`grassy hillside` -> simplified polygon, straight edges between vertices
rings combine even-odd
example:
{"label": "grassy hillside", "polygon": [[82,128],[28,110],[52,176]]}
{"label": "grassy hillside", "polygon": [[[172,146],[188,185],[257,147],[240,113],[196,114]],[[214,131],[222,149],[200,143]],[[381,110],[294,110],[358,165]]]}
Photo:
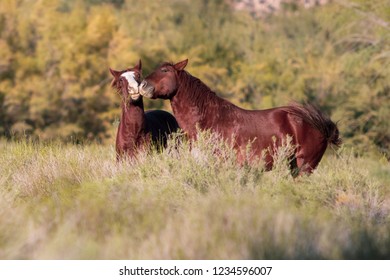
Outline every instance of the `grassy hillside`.
{"label": "grassy hillside", "polygon": [[[236,166],[232,151],[209,135],[203,135],[190,151],[187,143],[177,146],[173,143],[162,153],[142,154],[137,161],[116,164],[113,146],[90,145],[38,144],[24,142],[0,143],[0,218],[0,259],[226,259],[377,259],[390,258],[390,167],[385,158],[378,160],[354,156],[351,150],[342,149],[337,152],[330,151],[312,176],[292,179],[285,165],[282,153],[278,159],[278,164],[272,172],[263,172],[261,166]],[[215,157],[216,148],[221,156]]]}

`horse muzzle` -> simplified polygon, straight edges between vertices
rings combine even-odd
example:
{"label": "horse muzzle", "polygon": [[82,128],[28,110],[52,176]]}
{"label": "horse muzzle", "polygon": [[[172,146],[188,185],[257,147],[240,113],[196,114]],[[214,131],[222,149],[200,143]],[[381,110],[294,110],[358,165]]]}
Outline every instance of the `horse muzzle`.
{"label": "horse muzzle", "polygon": [[142,95],[140,95],[138,87],[135,89],[131,87],[128,87],[128,94],[133,101],[137,101],[140,97]]}
{"label": "horse muzzle", "polygon": [[145,97],[148,98],[152,99],[154,94],[154,87],[151,85],[147,83],[148,82],[144,80],[144,82],[143,80],[139,86],[139,94],[140,94]]}

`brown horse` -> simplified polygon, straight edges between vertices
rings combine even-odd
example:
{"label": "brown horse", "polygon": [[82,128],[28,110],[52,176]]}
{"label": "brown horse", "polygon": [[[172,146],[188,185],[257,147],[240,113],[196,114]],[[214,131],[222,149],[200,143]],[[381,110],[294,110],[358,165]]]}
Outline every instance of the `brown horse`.
{"label": "brown horse", "polygon": [[244,158],[249,143],[251,143],[252,157],[250,161],[261,158],[265,161],[268,171],[273,165],[274,146],[279,147],[289,134],[292,138],[292,143],[295,148],[291,161],[292,175],[312,172],[318,165],[328,145],[333,144],[337,146],[341,143],[337,126],[314,106],[293,104],[288,106],[264,110],[245,110],[219,97],[199,79],[190,75],[185,69],[188,59],[175,64],[169,63],[164,63],[142,81],[139,87],[140,94],[148,98],[170,99],[173,112],[182,130],[192,139],[196,139],[197,127],[203,130],[210,130],[220,135],[223,139],[231,141],[238,152],[238,159],[241,163]]}
{"label": "brown horse", "polygon": [[114,78],[111,84],[118,92],[122,100],[122,113],[120,122],[117,133],[116,142],[116,146],[117,160],[121,160],[125,155],[131,158],[135,157],[137,151],[144,149],[152,144],[165,147],[167,142],[167,138],[170,133],[177,131],[179,127],[177,121],[170,113],[159,110],[155,110],[144,112],[143,98],[138,92],[138,87],[142,74],[142,66],[141,59],[135,67],[120,71],[109,69]]}

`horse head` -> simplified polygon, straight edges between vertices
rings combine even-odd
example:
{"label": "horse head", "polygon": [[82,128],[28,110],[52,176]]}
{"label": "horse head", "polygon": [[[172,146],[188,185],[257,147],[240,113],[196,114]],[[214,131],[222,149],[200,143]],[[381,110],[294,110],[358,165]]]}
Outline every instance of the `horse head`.
{"label": "horse head", "polygon": [[121,97],[125,105],[130,101],[131,102],[137,101],[142,97],[139,93],[139,84],[141,80],[142,74],[142,63],[140,59],[139,62],[135,67],[119,71],[110,68],[109,70],[113,77],[111,84],[112,87],[116,89],[118,93]]}
{"label": "horse head", "polygon": [[165,99],[169,99],[175,95],[177,91],[178,87],[178,72],[184,70],[188,62],[188,59],[182,61],[175,64],[170,63],[166,62],[162,64],[158,67],[150,74],[143,80],[139,87],[139,93],[143,96],[154,99],[158,98]]}

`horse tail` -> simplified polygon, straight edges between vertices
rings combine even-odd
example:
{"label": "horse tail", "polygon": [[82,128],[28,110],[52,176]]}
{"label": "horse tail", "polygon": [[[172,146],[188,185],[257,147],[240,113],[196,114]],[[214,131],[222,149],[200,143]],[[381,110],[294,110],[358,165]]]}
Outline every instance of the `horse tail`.
{"label": "horse tail", "polygon": [[294,102],[285,108],[285,111],[289,113],[297,116],[301,118],[313,127],[319,130],[323,134],[324,138],[328,145],[333,145],[337,147],[341,146],[342,140],[340,137],[339,130],[337,126],[328,116],[321,112],[319,108],[312,104],[306,103],[302,105]]}

